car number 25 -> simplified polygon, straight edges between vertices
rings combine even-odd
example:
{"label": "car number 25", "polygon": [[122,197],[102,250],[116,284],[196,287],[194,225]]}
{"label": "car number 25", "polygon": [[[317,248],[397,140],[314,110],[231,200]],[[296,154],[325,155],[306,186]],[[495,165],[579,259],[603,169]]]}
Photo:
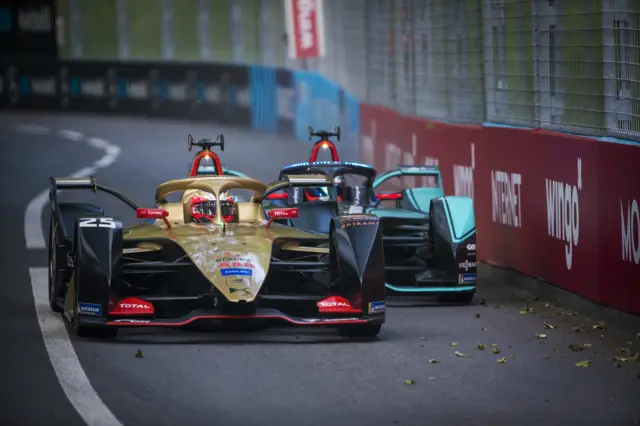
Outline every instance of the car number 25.
{"label": "car number 25", "polygon": [[112,218],[88,218],[80,220],[79,224],[79,228],[90,227],[109,228],[114,229],[116,228],[116,221]]}

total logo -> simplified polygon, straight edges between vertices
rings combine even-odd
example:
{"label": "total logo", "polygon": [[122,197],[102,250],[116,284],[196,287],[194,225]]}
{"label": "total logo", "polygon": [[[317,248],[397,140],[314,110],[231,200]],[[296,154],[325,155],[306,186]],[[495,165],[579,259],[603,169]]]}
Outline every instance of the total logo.
{"label": "total logo", "polygon": [[458,263],[459,268],[464,270],[467,271],[471,268],[476,268],[477,265],[476,262],[470,262],[467,260],[466,260],[463,262]]}
{"label": "total logo", "polygon": [[145,304],[125,303],[119,303],[118,307],[121,309],[151,309],[151,307],[149,304]]}
{"label": "total logo", "polygon": [[151,315],[154,313],[154,309],[153,305],[142,299],[134,297],[128,297],[118,302],[116,306],[113,310],[108,313],[111,315]]}
{"label": "total logo", "polygon": [[349,303],[338,301],[322,301],[318,302],[318,307],[325,308],[336,307],[340,307],[351,308],[351,306]]}
{"label": "total logo", "polygon": [[621,221],[622,260],[625,261],[635,263],[636,265],[640,264],[640,213],[637,200],[634,199],[626,202],[626,209],[622,200],[620,201]]}
{"label": "total logo", "polygon": [[577,158],[577,175],[576,184],[572,184],[546,179],[546,195],[548,235],[561,241],[565,242],[565,256],[567,269],[571,270],[572,266],[573,252],[579,241],[580,220],[579,199],[579,195],[582,189],[582,165],[581,158]]}

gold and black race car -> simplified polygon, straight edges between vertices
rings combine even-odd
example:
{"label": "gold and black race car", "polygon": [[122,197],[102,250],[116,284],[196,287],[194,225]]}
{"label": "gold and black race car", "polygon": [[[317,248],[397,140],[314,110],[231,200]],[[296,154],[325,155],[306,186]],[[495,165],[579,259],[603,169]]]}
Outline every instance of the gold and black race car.
{"label": "gold and black race car", "polygon": [[[287,188],[331,185],[332,181],[321,175],[286,176],[270,185],[249,178],[221,175],[192,177],[164,182],[157,187],[153,209],[141,207],[113,189],[98,184],[94,178],[51,178],[50,196],[51,210],[49,256],[49,288],[51,309],[64,314],[78,336],[114,337],[121,327],[178,327],[213,322],[269,325],[287,323],[299,326],[334,326],[342,336],[372,338],[378,335],[385,320],[385,275],[382,242],[378,218],[372,214],[342,215],[331,219],[330,232],[326,234],[304,231],[274,223],[275,218],[296,218],[297,208],[272,209],[266,214],[261,202],[270,194]],[[58,190],[106,191],[129,205],[144,222],[128,227],[97,205],[58,202]],[[168,202],[167,197],[175,192],[180,194],[179,202]]]}

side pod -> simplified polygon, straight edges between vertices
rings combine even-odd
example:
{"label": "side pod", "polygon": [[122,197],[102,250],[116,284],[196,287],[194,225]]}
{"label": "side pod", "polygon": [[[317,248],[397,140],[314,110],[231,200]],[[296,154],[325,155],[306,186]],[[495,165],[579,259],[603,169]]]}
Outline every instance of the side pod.
{"label": "side pod", "polygon": [[122,256],[123,234],[122,223],[117,219],[106,217],[78,218],[76,225],[74,250],[75,298],[78,324],[87,323],[99,324],[105,322],[109,309],[109,302],[112,295],[116,296],[121,293],[122,279]]}
{"label": "side pod", "polygon": [[348,296],[361,294],[363,307],[373,302],[378,302],[386,300],[384,254],[379,218],[373,215],[354,215],[352,216],[341,216],[332,218],[330,234],[331,246],[331,261],[337,268],[337,277],[341,287],[346,291]]}
{"label": "side pod", "polygon": [[[475,239],[476,233],[474,212],[472,199],[468,197],[449,196],[431,200],[429,213],[430,227],[430,238],[435,244],[435,260],[439,269],[457,273],[458,269],[457,263],[467,259],[466,246],[472,243],[473,247],[472,253],[475,259]],[[465,251],[458,249],[464,245]]]}

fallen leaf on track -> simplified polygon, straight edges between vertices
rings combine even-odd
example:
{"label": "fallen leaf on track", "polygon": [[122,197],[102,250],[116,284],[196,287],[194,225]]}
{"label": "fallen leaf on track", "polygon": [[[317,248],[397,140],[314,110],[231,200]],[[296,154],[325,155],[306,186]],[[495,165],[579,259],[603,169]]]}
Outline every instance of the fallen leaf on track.
{"label": "fallen leaf on track", "polygon": [[544,322],[543,325],[544,328],[547,329],[555,329],[555,326],[552,325],[546,322]]}
{"label": "fallen leaf on track", "polygon": [[475,318],[480,318],[480,314],[478,313],[476,313],[475,316]]}
{"label": "fallen leaf on track", "polygon": [[589,366],[590,365],[592,361],[590,360],[583,360],[585,361],[580,361],[575,364],[576,367],[581,367],[585,368]]}
{"label": "fallen leaf on track", "polygon": [[568,345],[568,346],[571,351],[576,352],[584,350],[585,349],[581,346],[572,344]]}
{"label": "fallen leaf on track", "polygon": [[605,323],[601,322],[597,322],[599,323],[593,325],[592,328],[593,329],[602,330],[606,330]]}
{"label": "fallen leaf on track", "polygon": [[535,334],[535,337],[539,339],[546,339],[547,337],[547,335],[545,334]]}
{"label": "fallen leaf on track", "polygon": [[405,380],[404,383],[407,385],[414,385],[415,383],[415,381],[411,379],[407,379],[409,380]]}
{"label": "fallen leaf on track", "polygon": [[470,355],[465,354],[458,351],[455,351],[454,354],[458,357],[463,357],[470,358]]}
{"label": "fallen leaf on track", "polygon": [[429,362],[431,364],[435,364],[440,363],[440,361],[434,358],[435,359],[429,359],[428,363]]}
{"label": "fallen leaf on track", "polygon": [[477,347],[478,350],[483,350],[485,349],[485,345],[483,344],[478,344]]}
{"label": "fallen leaf on track", "polygon": [[450,346],[452,347],[456,347],[458,344],[459,343],[451,342],[450,341]]}
{"label": "fallen leaf on track", "polygon": [[481,328],[481,331],[487,331],[487,328],[483,328],[485,327]]}
{"label": "fallen leaf on track", "polygon": [[144,358],[144,355],[142,351],[138,349],[135,354],[135,358]]}
{"label": "fallen leaf on track", "polygon": [[575,332],[580,332],[582,331],[580,327],[572,327],[572,331]]}
{"label": "fallen leaf on track", "polygon": [[507,363],[508,361],[506,357],[501,357],[503,358],[500,358],[496,361],[499,363]]}
{"label": "fallen leaf on track", "polygon": [[436,377],[431,376],[430,375],[429,380],[432,381],[436,380]]}
{"label": "fallen leaf on track", "polygon": [[493,354],[497,355],[501,353],[501,350],[500,349],[496,347],[497,348],[493,348],[492,351]]}
{"label": "fallen leaf on track", "polygon": [[520,311],[520,314],[527,314],[536,313],[536,312],[535,308],[530,307],[526,306]]}
{"label": "fallen leaf on track", "polygon": [[545,360],[549,360],[550,358],[550,356],[543,356],[544,361]]}

